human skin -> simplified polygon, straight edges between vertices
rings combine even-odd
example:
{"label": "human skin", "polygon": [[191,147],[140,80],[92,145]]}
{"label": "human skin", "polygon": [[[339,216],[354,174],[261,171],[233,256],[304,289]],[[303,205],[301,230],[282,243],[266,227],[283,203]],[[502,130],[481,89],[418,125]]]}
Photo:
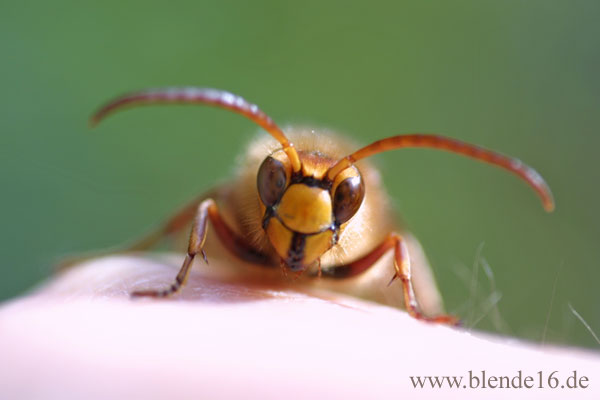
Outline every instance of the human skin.
{"label": "human skin", "polygon": [[[514,340],[415,320],[400,310],[324,291],[315,291],[290,284],[276,285],[214,279],[203,274],[204,267],[196,267],[182,293],[170,299],[131,299],[129,293],[135,289],[164,287],[171,282],[177,270],[177,263],[134,256],[115,256],[94,260],[74,267],[28,294],[0,306],[0,399],[74,399],[169,398],[186,399],[255,398],[259,399],[334,398],[352,399],[367,398],[431,398],[436,396],[468,398],[507,398],[566,398],[600,398],[600,355],[591,351],[535,345]],[[534,376],[535,388],[492,389],[469,388],[469,370],[476,376],[515,376],[519,373]],[[545,387],[547,376],[555,370],[561,384],[576,370],[578,378],[587,377],[587,389],[537,389],[538,371],[542,371]],[[414,388],[410,376],[463,376],[460,389]],[[216,260],[209,268],[220,268]]]}

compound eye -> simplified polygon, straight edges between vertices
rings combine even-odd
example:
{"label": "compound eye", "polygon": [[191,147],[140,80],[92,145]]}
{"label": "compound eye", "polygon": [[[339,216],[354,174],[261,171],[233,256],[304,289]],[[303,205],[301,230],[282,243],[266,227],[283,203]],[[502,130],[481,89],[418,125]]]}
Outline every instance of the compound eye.
{"label": "compound eye", "polygon": [[264,205],[268,207],[274,206],[280,199],[286,187],[286,172],[283,163],[274,158],[269,156],[264,160],[259,169],[257,177],[257,185],[260,198]]}
{"label": "compound eye", "polygon": [[341,224],[349,220],[359,209],[364,197],[364,185],[360,176],[355,176],[344,179],[337,187],[334,195],[333,204],[333,211],[337,223]]}

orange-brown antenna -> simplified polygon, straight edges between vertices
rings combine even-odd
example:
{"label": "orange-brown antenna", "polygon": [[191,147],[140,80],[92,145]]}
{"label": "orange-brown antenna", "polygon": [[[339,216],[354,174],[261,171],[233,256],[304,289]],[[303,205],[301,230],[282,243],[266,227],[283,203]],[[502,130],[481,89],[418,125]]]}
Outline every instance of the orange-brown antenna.
{"label": "orange-brown antenna", "polygon": [[133,107],[142,105],[165,104],[201,104],[223,108],[241,114],[259,125],[275,138],[282,146],[290,161],[294,172],[300,171],[301,165],[298,155],[293,145],[287,138],[281,129],[273,122],[271,118],[267,115],[254,104],[250,103],[241,97],[225,91],[207,88],[186,87],[182,88],[169,88],[153,89],[125,94],[107,103],[90,118],[90,125],[94,126],[109,114],[127,107]]}
{"label": "orange-brown antenna", "polygon": [[478,160],[501,167],[515,174],[528,183],[538,194],[546,211],[551,212],[554,208],[554,200],[549,187],[539,173],[519,160],[473,145],[453,139],[437,135],[423,134],[399,135],[379,140],[343,158],[328,170],[327,177],[333,180],[337,174],[357,161],[381,152],[408,147],[434,148],[460,154]]}

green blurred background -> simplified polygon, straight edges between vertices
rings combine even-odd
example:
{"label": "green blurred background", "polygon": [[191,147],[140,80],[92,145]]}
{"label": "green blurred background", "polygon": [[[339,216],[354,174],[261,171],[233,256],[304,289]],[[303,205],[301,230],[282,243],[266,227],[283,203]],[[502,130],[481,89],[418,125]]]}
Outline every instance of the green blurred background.
{"label": "green blurred background", "polygon": [[[230,176],[233,160],[257,129],[244,118],[210,108],[169,107],[140,109],[115,116],[93,131],[86,129],[89,112],[113,96],[129,90],[169,85],[195,85],[221,88],[236,92],[263,107],[279,124],[297,123],[334,128],[364,142],[403,132],[436,132],[482,145],[520,158],[539,170],[553,188],[557,203],[556,213],[546,214],[531,189],[503,171],[449,154],[423,150],[391,152],[377,157],[397,209],[427,250],[449,309],[482,329],[505,332],[537,341],[558,342],[598,348],[598,344],[569,310],[568,302],[600,333],[599,293],[600,171],[597,161],[600,120],[600,1],[422,1],[352,4],[348,2],[210,1],[130,1],[85,2],[60,0],[49,2],[4,0],[0,6],[1,86],[0,182],[2,190],[2,271],[0,300],[16,296],[50,275],[53,263],[64,255],[118,244],[141,235],[186,201]],[[494,290],[481,267],[474,273],[473,265],[487,262],[494,274]],[[497,308],[488,310],[500,292]]]}

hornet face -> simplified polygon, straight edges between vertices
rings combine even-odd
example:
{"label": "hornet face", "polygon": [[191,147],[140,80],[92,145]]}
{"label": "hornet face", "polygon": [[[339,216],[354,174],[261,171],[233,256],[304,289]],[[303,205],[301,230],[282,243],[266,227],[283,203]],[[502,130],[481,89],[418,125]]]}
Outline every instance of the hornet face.
{"label": "hornet face", "polygon": [[257,174],[257,186],[263,214],[262,226],[275,250],[285,264],[293,271],[303,271],[316,261],[336,243],[345,223],[349,221],[359,209],[363,201],[365,192],[363,181],[357,168],[353,166],[348,167],[331,179],[327,177],[326,173],[331,165],[335,164],[335,160],[328,160],[321,154],[299,153],[302,167],[299,171],[294,173],[286,155],[281,151],[267,157],[262,163]]}

